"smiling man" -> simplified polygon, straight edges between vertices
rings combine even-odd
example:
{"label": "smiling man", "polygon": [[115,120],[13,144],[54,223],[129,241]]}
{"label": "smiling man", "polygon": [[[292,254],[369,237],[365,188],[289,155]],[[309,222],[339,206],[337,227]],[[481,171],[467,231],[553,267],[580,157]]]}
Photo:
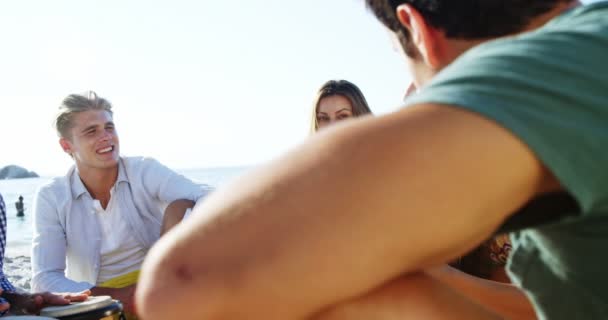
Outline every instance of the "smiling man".
{"label": "smiling man", "polygon": [[111,103],[91,92],[82,95],[72,94],[64,99],[55,122],[62,149],[71,156],[75,164],[64,177],[60,177],[41,187],[36,196],[33,250],[33,289],[39,291],[78,292],[90,289],[93,295],[110,295],[124,303],[127,312],[133,312],[131,303],[139,268],[148,250],[160,236],[162,229],[180,220],[189,209],[208,192],[209,188],[195,183],[169,169],[153,159],[141,157],[120,157],[119,139],[113,119]]}

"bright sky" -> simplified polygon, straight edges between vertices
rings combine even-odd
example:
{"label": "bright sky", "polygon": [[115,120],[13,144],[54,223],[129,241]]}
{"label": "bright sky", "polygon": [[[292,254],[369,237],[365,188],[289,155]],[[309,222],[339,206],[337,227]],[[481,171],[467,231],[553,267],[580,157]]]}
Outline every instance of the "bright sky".
{"label": "bright sky", "polygon": [[168,1],[140,0],[67,0],[47,1],[22,0],[0,2],[0,37],[2,44],[0,55],[0,165],[17,164],[44,175],[63,174],[72,162],[61,150],[52,123],[57,107],[66,95],[91,89],[112,101],[123,154],[152,156],[173,168],[196,168],[214,166],[249,165],[269,160],[301,142],[308,134],[312,100],[317,89],[326,80],[338,78],[349,79],[361,88],[374,111],[379,114],[395,110],[409,80],[405,65],[394,50],[384,29],[366,9],[363,0],[263,0],[241,1],[179,0]]}
{"label": "bright sky", "polygon": [[307,136],[313,97],[319,86],[328,79],[347,79],[360,86],[376,115],[396,110],[409,79],[405,65],[394,50],[384,29],[366,9],[362,0],[261,0],[239,1],[183,0],[162,1],[158,0],[54,0],[0,1],[0,111],[0,165],[17,164],[44,175],[62,175],[73,161],[61,151],[51,124],[58,105],[66,95],[91,89],[112,101],[123,154],[152,156],[171,167],[178,169],[255,164],[271,159],[299,143]]}

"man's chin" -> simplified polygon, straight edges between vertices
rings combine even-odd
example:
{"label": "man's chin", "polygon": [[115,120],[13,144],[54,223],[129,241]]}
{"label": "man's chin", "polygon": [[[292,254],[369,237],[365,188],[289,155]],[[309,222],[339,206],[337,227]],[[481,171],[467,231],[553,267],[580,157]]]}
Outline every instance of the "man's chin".
{"label": "man's chin", "polygon": [[113,156],[103,159],[99,159],[98,164],[99,162],[99,167],[104,168],[113,168],[117,166],[118,165],[119,157],[117,156]]}

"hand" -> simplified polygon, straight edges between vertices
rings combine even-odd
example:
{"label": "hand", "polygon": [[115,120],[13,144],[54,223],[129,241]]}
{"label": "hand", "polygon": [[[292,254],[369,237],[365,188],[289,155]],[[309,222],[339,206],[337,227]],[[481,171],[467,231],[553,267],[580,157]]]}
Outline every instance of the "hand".
{"label": "hand", "polygon": [[86,290],[76,293],[72,292],[56,293],[58,292],[52,293],[43,293],[48,295],[48,301],[46,298],[45,300],[48,305],[54,305],[58,304],[52,301],[67,300],[70,302],[81,302],[87,300],[91,294],[91,290]]}
{"label": "hand", "polygon": [[91,292],[87,290],[79,293],[58,293],[56,294],[48,292],[30,294],[10,293],[4,293],[3,297],[7,299],[10,303],[11,311],[16,314],[38,314],[42,308],[55,305],[65,305],[71,302],[85,301]]}

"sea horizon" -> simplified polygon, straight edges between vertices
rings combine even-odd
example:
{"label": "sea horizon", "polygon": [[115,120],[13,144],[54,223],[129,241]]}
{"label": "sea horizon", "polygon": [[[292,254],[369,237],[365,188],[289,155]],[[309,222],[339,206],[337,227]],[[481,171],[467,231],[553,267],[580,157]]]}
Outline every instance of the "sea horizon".
{"label": "sea horizon", "polygon": [[[32,238],[33,234],[33,204],[36,191],[39,187],[60,176],[43,176],[35,178],[28,178],[0,180],[0,193],[3,197],[6,205],[7,213],[7,242],[5,256],[7,257],[30,256]],[[226,166],[224,167],[213,167],[182,169],[175,169],[175,171],[199,183],[204,183],[214,187],[218,187],[245,172],[254,166]],[[14,203],[18,200],[19,196],[23,196],[23,200],[25,209],[25,216],[21,217],[17,217],[17,211]]]}

